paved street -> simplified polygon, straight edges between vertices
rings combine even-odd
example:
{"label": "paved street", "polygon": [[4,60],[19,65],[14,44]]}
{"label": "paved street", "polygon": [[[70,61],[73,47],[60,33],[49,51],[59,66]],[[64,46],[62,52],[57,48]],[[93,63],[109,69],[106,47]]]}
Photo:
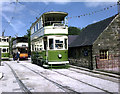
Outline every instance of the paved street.
{"label": "paved street", "polygon": [[90,72],[74,68],[64,69],[45,69],[37,65],[31,64],[29,59],[24,61],[20,61],[20,63],[18,63],[15,61],[4,61],[2,62],[2,66],[0,66],[0,72],[4,73],[3,74],[3,78],[1,78],[0,83],[0,93],[5,92],[72,92],[76,93],[94,92],[106,92],[104,93],[118,92],[119,88],[119,80],[116,78],[109,77],[104,75],[92,73]]}

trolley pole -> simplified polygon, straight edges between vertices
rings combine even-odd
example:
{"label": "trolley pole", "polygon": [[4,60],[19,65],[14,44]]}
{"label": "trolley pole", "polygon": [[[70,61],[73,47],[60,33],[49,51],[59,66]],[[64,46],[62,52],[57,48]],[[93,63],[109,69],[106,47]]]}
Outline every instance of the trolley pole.
{"label": "trolley pole", "polygon": [[118,14],[120,14],[120,0],[118,0],[117,4],[118,6]]}
{"label": "trolley pole", "polygon": [[1,65],[1,47],[0,49],[0,67]]}

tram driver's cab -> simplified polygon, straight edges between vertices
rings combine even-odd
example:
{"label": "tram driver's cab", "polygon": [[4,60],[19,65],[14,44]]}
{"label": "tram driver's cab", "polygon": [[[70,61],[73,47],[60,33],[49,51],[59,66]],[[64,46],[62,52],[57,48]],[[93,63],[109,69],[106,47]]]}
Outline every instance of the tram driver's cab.
{"label": "tram driver's cab", "polygon": [[48,36],[48,43],[49,41],[48,45],[48,49],[51,50],[67,50],[68,49],[67,44],[68,44],[68,40],[66,36]]}

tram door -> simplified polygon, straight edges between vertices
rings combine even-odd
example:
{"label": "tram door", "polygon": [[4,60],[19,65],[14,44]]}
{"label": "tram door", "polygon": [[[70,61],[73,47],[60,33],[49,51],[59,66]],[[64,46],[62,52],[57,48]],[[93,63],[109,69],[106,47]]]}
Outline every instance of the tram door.
{"label": "tram door", "polygon": [[46,55],[46,62],[48,62],[47,59],[48,61],[48,56],[47,43],[47,37],[44,37],[43,41],[44,39],[44,49],[46,52],[45,57]]}
{"label": "tram door", "polygon": [[43,41],[44,39],[44,50],[47,50],[47,37],[44,37]]}

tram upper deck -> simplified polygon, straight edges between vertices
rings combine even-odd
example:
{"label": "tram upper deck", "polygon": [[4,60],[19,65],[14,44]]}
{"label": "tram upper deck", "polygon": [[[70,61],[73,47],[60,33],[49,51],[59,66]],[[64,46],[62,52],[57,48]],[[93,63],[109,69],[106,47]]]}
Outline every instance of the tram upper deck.
{"label": "tram upper deck", "polygon": [[18,37],[13,40],[13,44],[12,48],[23,47],[28,47],[28,38],[24,37]]}
{"label": "tram upper deck", "polygon": [[60,34],[64,35],[62,34],[67,35],[68,33],[67,21],[66,17],[68,14],[69,13],[61,12],[47,12],[45,13],[38,18],[36,22],[32,24],[31,29],[31,40],[37,39],[39,37],[46,35],[56,35],[54,34],[62,35]]}

